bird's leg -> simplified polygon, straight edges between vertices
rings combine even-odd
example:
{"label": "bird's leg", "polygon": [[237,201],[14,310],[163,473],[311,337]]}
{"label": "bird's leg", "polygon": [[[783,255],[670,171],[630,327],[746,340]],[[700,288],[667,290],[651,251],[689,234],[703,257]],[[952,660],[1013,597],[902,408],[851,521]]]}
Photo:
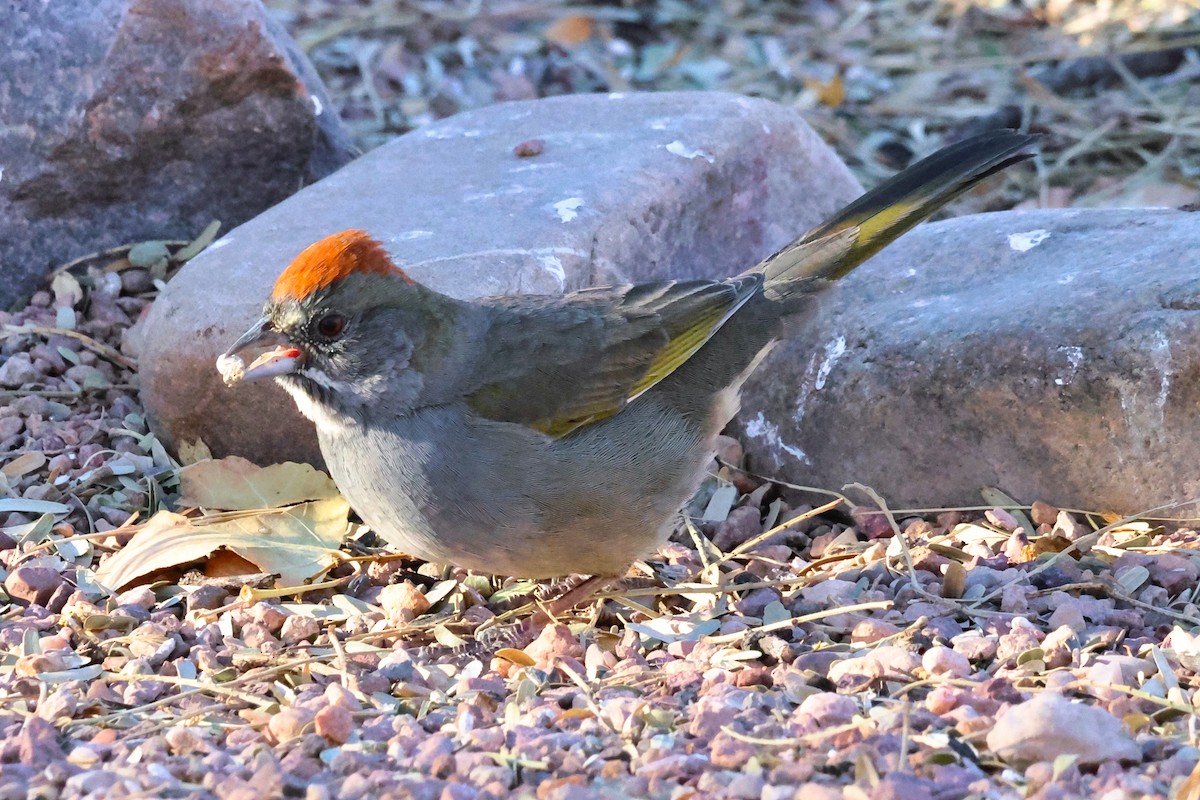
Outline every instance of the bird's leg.
{"label": "bird's leg", "polygon": [[521,649],[533,642],[545,626],[591,598],[615,579],[605,576],[590,576],[567,590],[557,598],[540,608],[532,615],[511,625],[494,628],[481,632],[478,636],[481,643],[492,649],[507,647]]}
{"label": "bird's leg", "polygon": [[614,579],[604,576],[590,576],[566,591],[527,620],[539,628],[556,618],[568,612],[576,606],[585,602],[604,589]]}

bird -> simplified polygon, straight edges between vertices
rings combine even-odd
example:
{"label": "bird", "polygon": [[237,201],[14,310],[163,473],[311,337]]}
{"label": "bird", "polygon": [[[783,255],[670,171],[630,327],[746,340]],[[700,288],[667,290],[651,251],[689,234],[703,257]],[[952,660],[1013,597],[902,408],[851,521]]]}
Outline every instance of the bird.
{"label": "bird", "polygon": [[[620,578],[632,564],[656,551],[674,530],[681,509],[710,470],[717,437],[738,411],[740,386],[780,337],[783,318],[802,311],[810,297],[983,179],[1029,157],[1036,137],[1008,130],[981,134],[947,146],[892,177],[754,267],[726,280],[672,280],[588,288],[560,295],[523,294],[457,300],[423,285],[397,265],[380,241],[360,229],[334,233],[304,248],[280,274],[258,320],[217,361],[226,384],[273,377],[315,426],[327,468],[354,510],[390,547],[423,560],[498,575],[535,579],[581,576],[598,583]],[[247,367],[242,355],[265,348]]]}

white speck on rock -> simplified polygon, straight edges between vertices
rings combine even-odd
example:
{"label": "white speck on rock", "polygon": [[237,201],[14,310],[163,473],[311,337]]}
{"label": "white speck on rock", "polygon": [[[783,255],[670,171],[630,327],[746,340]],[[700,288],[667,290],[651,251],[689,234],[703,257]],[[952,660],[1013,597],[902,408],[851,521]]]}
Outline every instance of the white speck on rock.
{"label": "white speck on rock", "polygon": [[467,194],[463,196],[464,202],[471,202],[509,196],[519,195],[529,191],[527,187],[518,183],[514,183],[494,191]]}
{"label": "white speck on rock", "polygon": [[231,236],[225,236],[209,244],[206,250],[211,251],[215,250],[230,244],[232,240]]}
{"label": "white speck on rock", "polygon": [[649,127],[653,130],[660,131],[668,129],[668,123],[666,120],[658,119],[650,122]]}
{"label": "white speck on rock", "polygon": [[475,250],[420,260],[406,264],[406,268],[429,267],[441,263],[460,261],[466,259],[479,259],[488,257],[503,258],[515,257],[520,258],[534,257],[540,264],[544,265],[544,259],[548,256],[554,256],[561,263],[561,257],[566,256],[582,259],[589,259],[591,254],[587,251],[579,249],[563,247],[552,247],[550,248],[496,248],[484,250]]}
{"label": "white speck on rock", "polygon": [[316,95],[310,95],[310,99],[314,110],[314,116],[320,117],[324,112],[323,105],[320,100]]}
{"label": "white speck on rock", "polygon": [[1060,352],[1066,354],[1069,364],[1068,369],[1065,375],[1055,378],[1054,383],[1059,386],[1070,385],[1084,360],[1084,352],[1082,348],[1077,346],[1061,346],[1055,349]]}
{"label": "white speck on rock", "polygon": [[515,173],[531,172],[540,170],[553,169],[561,166],[560,162],[539,162],[533,161],[533,162],[515,165],[510,168],[508,172]]}
{"label": "white speck on rock", "polygon": [[1027,252],[1040,244],[1052,235],[1049,231],[1042,229],[1009,234],[1007,238],[1009,247],[1016,252]]}
{"label": "white speck on rock", "polygon": [[761,411],[747,423],[745,430],[748,436],[766,441],[768,445],[781,449],[803,463],[812,464],[810,457],[801,449],[782,441],[779,434],[778,426],[766,420]]}
{"label": "white speck on rock", "polygon": [[626,95],[622,92],[612,92],[607,95],[607,99],[614,100],[618,100],[623,99]]}
{"label": "white speck on rock", "polygon": [[1168,338],[1164,332],[1158,331],[1155,335],[1154,347],[1151,352],[1151,362],[1160,374],[1159,389],[1155,403],[1158,413],[1158,422],[1161,428],[1164,422],[1165,406],[1168,398],[1173,372],[1173,361]]}
{"label": "white speck on rock", "polygon": [[681,140],[676,140],[665,146],[665,149],[669,152],[687,159],[703,158],[710,164],[715,163],[715,156],[705,151],[688,147]]}
{"label": "white speck on rock", "polygon": [[792,420],[800,425],[805,415],[807,403],[813,392],[823,389],[831,371],[846,350],[846,340],[844,336],[839,336],[827,343],[822,352],[813,353],[800,381],[800,387]]}
{"label": "white speck on rock", "polygon": [[1058,278],[1055,282],[1059,285],[1067,285],[1071,283],[1075,280],[1076,276],[1074,273],[1069,273]]}
{"label": "white speck on rock", "polygon": [[[1170,392],[1174,371],[1170,342],[1165,332],[1157,331],[1149,348],[1149,363],[1159,375],[1158,385],[1153,397],[1149,397],[1146,389],[1151,388],[1150,375],[1138,380],[1129,379],[1115,380],[1124,420],[1128,428],[1128,441],[1131,455],[1138,458],[1145,458],[1147,444],[1162,446],[1167,444],[1165,425],[1165,408]],[[1117,448],[1118,460],[1123,461],[1120,456],[1121,448]]]}
{"label": "white speck on rock", "polygon": [[567,223],[572,221],[577,218],[578,214],[577,209],[583,206],[584,202],[582,198],[576,197],[570,197],[552,204],[558,216],[563,223]]}
{"label": "white speck on rock", "polygon": [[432,236],[434,232],[427,230],[416,229],[418,230],[412,230],[401,233],[394,237],[396,241],[408,241],[425,238]]}
{"label": "white speck on rock", "polygon": [[558,281],[560,288],[565,287],[565,269],[561,261],[557,256],[550,254],[544,254],[539,256],[539,261],[544,269],[554,277]]}
{"label": "white speck on rock", "polygon": [[816,390],[822,390],[832,368],[846,351],[846,339],[843,335],[826,345],[825,356],[818,369],[814,385]]}

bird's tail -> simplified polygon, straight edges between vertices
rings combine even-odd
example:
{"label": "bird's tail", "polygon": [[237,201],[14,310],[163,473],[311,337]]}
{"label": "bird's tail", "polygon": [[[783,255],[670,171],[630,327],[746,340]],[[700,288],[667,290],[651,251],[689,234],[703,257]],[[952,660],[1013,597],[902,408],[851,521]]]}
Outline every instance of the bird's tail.
{"label": "bird's tail", "polygon": [[761,272],[765,278],[765,292],[770,297],[781,299],[810,290],[815,282],[835,280],[843,276],[942,206],[987,177],[1031,156],[1029,149],[1036,137],[1009,131],[996,131],[972,137],[944,148],[904,170],[860,197],[827,221],[763,261],[748,273]]}

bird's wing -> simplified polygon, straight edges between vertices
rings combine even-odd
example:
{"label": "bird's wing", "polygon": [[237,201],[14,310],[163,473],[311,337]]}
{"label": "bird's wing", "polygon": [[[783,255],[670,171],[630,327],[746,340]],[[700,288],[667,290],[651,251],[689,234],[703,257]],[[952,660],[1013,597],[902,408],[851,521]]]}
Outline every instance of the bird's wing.
{"label": "bird's wing", "polygon": [[516,296],[490,300],[496,317],[485,339],[484,355],[476,364],[466,399],[471,408],[484,418],[524,424],[556,437],[614,414],[687,361],[763,285],[762,275],[750,275],[723,282],[704,281],[664,282],[585,290],[559,298]]}

